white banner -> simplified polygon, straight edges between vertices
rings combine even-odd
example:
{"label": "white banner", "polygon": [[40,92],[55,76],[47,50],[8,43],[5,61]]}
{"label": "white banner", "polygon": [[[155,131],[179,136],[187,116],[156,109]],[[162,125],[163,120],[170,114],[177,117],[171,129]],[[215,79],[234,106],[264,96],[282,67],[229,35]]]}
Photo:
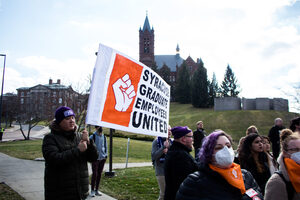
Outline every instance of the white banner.
{"label": "white banner", "polygon": [[167,137],[169,118],[170,94],[170,86],[155,72],[145,65],[132,59],[129,57],[109,47],[100,44],[97,56],[97,60],[94,69],[92,82],[87,111],[86,124],[97,125],[140,134]]}

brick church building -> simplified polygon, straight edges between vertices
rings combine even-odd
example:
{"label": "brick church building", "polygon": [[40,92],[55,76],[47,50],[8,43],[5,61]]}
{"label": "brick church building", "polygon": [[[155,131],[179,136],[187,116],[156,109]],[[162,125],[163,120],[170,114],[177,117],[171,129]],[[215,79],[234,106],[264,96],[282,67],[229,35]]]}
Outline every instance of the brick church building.
{"label": "brick church building", "polygon": [[185,61],[190,71],[191,75],[194,73],[197,68],[197,63],[202,62],[201,61],[201,59],[197,59],[196,63],[189,55],[185,60],[180,56],[180,49],[178,43],[176,49],[176,54],[170,55],[156,55],[154,54],[155,44],[154,45],[155,40],[154,29],[150,27],[149,19],[147,14],[144,23],[143,28],[140,27],[139,32],[139,61],[143,63],[149,67],[157,66],[158,70],[165,66],[169,68],[171,72],[170,74],[170,78],[169,82],[170,82],[172,86],[176,81],[177,73],[179,68],[183,63]]}

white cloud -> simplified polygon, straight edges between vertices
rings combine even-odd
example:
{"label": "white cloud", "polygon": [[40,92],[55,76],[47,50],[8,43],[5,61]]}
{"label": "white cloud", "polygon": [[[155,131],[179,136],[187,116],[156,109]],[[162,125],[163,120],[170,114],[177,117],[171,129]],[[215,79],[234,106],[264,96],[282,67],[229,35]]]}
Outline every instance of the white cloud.
{"label": "white cloud", "polygon": [[17,59],[17,63],[22,66],[28,69],[33,71],[31,76],[34,80],[34,84],[32,85],[44,83],[44,84],[48,83],[49,78],[52,78],[54,82],[57,79],[61,79],[62,84],[68,85],[70,84],[75,85],[79,83],[84,83],[87,77],[92,74],[92,72],[94,65],[95,59],[86,60],[82,60],[74,58],[63,60],[59,60],[42,56],[30,56],[26,57]]}
{"label": "white cloud", "polygon": [[[210,1],[200,0],[168,0],[164,1],[154,0],[150,2],[137,0],[123,1],[103,1],[91,0],[82,2],[83,1],[55,1],[52,7],[60,14],[59,33],[55,37],[65,38],[72,37],[71,43],[60,40],[50,40],[61,42],[54,45],[62,49],[60,53],[64,53],[64,47],[68,46],[67,52],[74,51],[80,58],[71,55],[67,58],[32,54],[19,53],[19,58],[16,62],[19,69],[24,68],[25,72],[20,72],[15,81],[20,85],[26,83],[30,84],[47,83],[50,77],[55,80],[60,78],[63,83],[75,83],[85,79],[87,74],[91,74],[96,58],[94,53],[98,50],[98,44],[102,43],[118,50],[137,60],[138,60],[138,28],[144,24],[145,12],[148,9],[150,25],[154,27],[155,33],[155,54],[175,54],[175,49],[178,42],[181,50],[181,56],[185,58],[190,55],[195,59],[201,57],[208,71],[210,79],[214,71],[220,84],[222,80],[228,63],[231,66],[242,88],[242,96],[254,98],[263,96],[274,97],[282,95],[277,88],[285,88],[298,81],[300,66],[300,37],[299,16],[286,17],[290,13],[285,11],[285,17],[281,18],[281,10],[294,9],[296,1],[286,0],[255,0],[251,1],[243,0],[214,0]],[[38,33],[40,27],[28,27]],[[56,30],[55,27],[49,27],[49,30]],[[28,76],[29,71],[33,74]]]}

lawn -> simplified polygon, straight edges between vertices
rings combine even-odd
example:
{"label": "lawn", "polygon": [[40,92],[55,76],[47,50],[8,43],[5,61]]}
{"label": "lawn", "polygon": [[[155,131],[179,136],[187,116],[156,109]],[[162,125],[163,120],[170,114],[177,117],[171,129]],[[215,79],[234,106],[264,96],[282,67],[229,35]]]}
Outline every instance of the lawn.
{"label": "lawn", "polygon": [[119,170],[116,170],[116,177],[110,178],[104,177],[101,181],[100,186],[100,190],[105,193],[119,200],[130,200],[137,199],[150,200],[157,199],[159,194],[159,189],[155,174],[153,167],[143,167],[139,168],[131,168]]}
{"label": "lawn", "polygon": [[20,195],[5,184],[4,183],[0,183],[0,199],[3,200],[24,200],[24,198],[20,196]]}
{"label": "lawn", "polygon": [[[177,126],[188,126],[193,130],[195,130],[197,121],[202,120],[207,133],[209,133],[216,129],[221,129],[230,134],[233,138],[235,147],[241,137],[245,135],[246,129],[251,125],[256,125],[261,135],[268,135],[269,129],[274,125],[274,119],[278,117],[282,118],[285,126],[289,128],[289,121],[296,116],[300,116],[298,114],[287,112],[271,111],[251,110],[245,111],[241,110],[237,111],[220,111],[214,112],[213,109],[205,109],[195,108],[190,104],[171,103],[170,110],[170,124],[172,127]],[[0,152],[2,152],[15,157],[27,159],[33,159],[38,157],[42,157],[41,146],[42,141],[36,140],[38,141],[24,141],[0,143]],[[130,143],[129,155],[129,162],[149,162],[151,159],[150,153],[151,149],[151,141],[153,137],[129,133],[116,130],[116,135],[123,135],[123,137],[129,136],[132,137],[133,135],[139,139],[147,139],[149,142],[132,139]],[[114,137],[113,154],[113,162],[125,162],[126,158],[127,139],[125,138]],[[104,128],[105,135],[109,135],[109,129]]]}
{"label": "lawn", "polygon": [[196,122],[200,120],[204,122],[204,127],[207,133],[211,133],[214,129],[221,129],[223,130],[232,136],[235,144],[236,145],[241,137],[245,135],[246,129],[251,125],[256,125],[261,135],[268,135],[269,130],[274,124],[274,119],[278,117],[282,118],[285,126],[289,128],[289,123],[291,119],[300,115],[295,113],[275,111],[249,110],[223,111],[213,111],[213,109],[206,109],[194,108],[191,104],[187,104],[171,103],[170,110],[170,122],[169,122],[171,126],[189,126],[192,130],[196,130]]}
{"label": "lawn", "polygon": [[[36,158],[42,157],[41,147],[42,145],[42,140],[28,140],[26,141],[18,141],[6,142],[0,143],[0,152],[4,153],[13,157],[32,160]],[[129,162],[151,162],[151,151],[152,143],[148,141],[130,140],[129,153]],[[127,139],[123,138],[113,138],[113,163],[122,163],[126,162]],[[108,143],[108,149],[109,147],[109,141]]]}

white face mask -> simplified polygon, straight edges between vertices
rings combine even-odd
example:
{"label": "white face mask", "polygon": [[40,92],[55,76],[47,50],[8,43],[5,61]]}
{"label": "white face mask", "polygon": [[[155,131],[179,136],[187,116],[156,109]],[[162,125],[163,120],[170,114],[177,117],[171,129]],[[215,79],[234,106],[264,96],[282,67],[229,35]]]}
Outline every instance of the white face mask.
{"label": "white face mask", "polygon": [[295,152],[297,153],[292,153],[291,155],[291,159],[295,161],[296,163],[300,165],[300,152]]}
{"label": "white face mask", "polygon": [[218,151],[215,155],[215,159],[217,164],[222,167],[231,167],[229,166],[233,163],[234,157],[234,152],[231,146],[229,149],[226,145],[224,148]]}

